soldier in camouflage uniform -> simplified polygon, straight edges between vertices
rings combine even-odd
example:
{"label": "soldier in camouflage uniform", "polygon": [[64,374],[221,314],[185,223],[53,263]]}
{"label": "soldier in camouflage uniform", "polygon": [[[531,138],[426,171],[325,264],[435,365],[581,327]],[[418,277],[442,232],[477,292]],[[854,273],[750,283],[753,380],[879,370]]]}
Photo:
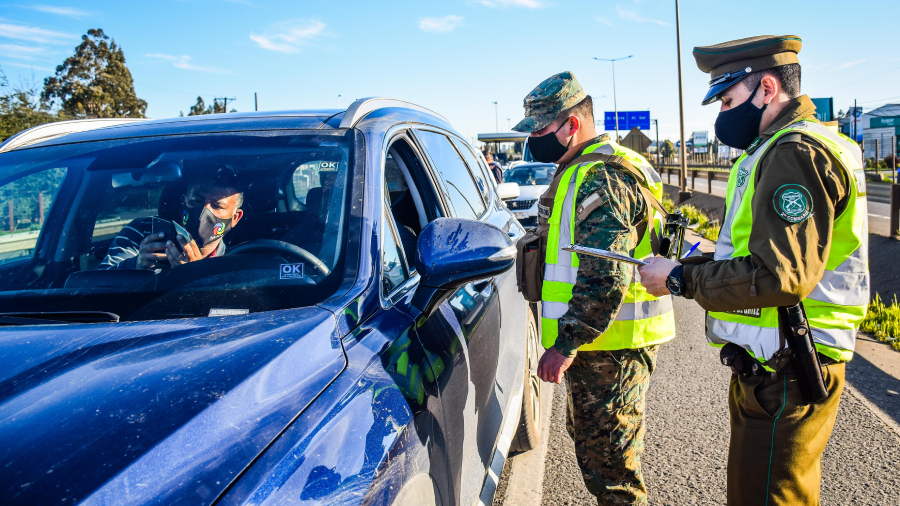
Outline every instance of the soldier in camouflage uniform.
{"label": "soldier in camouflage uniform", "polygon": [[[548,348],[540,360],[539,375],[546,381],[559,383],[565,372],[568,393],[567,428],[575,443],[576,455],[588,490],[598,498],[598,504],[646,504],[646,490],[640,466],[644,432],[644,401],[660,343],[674,338],[674,320],[668,312],[673,331],[663,331],[648,339],[634,331],[637,321],[623,321],[620,310],[635,298],[629,292],[635,281],[634,268],[628,264],[592,257],[578,257],[577,274],[565,312],[552,319],[553,303],[547,301],[549,270],[545,271],[542,328],[544,346]],[[548,248],[554,248],[551,214],[560,211],[556,190],[575,171],[584,170],[584,179],[574,194],[573,243],[633,255],[643,239],[638,229],[651,210],[638,189],[639,182],[631,173],[603,162],[581,163],[570,170],[566,165],[585,152],[598,152],[625,156],[636,165],[644,158],[611,142],[606,135],[598,136],[594,128],[591,98],[587,96],[571,73],[565,72],[551,77],[536,87],[525,99],[526,118],[513,129],[530,133],[529,146],[536,160],[561,164],[549,189],[542,197],[537,234],[550,239]],[[645,172],[654,170],[644,160]],[[555,342],[547,337],[556,333]]]}

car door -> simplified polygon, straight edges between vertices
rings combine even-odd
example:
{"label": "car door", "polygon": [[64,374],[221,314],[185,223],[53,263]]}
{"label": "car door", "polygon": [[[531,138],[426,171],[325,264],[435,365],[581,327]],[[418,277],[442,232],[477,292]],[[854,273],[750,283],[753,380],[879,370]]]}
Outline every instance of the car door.
{"label": "car door", "polygon": [[[423,344],[439,354],[443,367],[452,369],[449,374],[438,374],[437,383],[443,409],[449,465],[459,504],[473,504],[479,496],[486,471],[491,462],[503,418],[505,406],[499,398],[503,395],[496,382],[500,348],[500,307],[495,279],[487,279],[464,285],[439,306],[432,316],[420,322],[417,330]],[[460,154],[445,133],[417,128],[416,137],[427,152],[435,174],[439,177],[445,202],[456,217],[478,220],[485,215],[488,206]]]}

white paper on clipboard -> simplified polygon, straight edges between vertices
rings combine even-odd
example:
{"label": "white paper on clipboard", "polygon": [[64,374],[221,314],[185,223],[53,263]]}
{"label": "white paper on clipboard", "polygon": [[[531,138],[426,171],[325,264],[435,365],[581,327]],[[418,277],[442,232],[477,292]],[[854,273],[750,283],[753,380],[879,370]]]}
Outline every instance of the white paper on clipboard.
{"label": "white paper on clipboard", "polygon": [[641,260],[610,251],[596,248],[592,248],[576,245],[572,245],[561,248],[566,251],[617,261],[642,266],[647,265],[647,263]]}

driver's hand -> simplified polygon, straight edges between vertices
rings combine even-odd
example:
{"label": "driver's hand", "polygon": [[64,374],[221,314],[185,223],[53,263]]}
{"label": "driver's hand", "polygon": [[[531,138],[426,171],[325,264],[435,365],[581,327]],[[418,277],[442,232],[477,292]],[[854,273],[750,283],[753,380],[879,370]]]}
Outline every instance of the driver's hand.
{"label": "driver's hand", "polygon": [[136,267],[140,269],[156,269],[164,266],[168,256],[162,251],[166,250],[166,243],[163,239],[166,235],[163,233],[153,234],[151,233],[142,240],[139,246],[139,251],[136,262]]}
{"label": "driver's hand", "polygon": [[194,240],[187,242],[185,238],[178,234],[175,238],[181,246],[181,250],[171,241],[167,241],[166,246],[166,255],[172,267],[194,261],[202,259],[202,256]]}

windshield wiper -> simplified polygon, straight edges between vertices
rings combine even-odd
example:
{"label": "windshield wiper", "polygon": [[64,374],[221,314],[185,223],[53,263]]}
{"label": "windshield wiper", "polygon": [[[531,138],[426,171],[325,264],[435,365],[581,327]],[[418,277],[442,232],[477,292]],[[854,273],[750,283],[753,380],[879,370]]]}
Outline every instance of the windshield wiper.
{"label": "windshield wiper", "polygon": [[23,325],[44,325],[78,323],[106,323],[119,322],[120,317],[113,313],[97,311],[65,311],[61,312],[22,312],[0,313],[0,326]]}

